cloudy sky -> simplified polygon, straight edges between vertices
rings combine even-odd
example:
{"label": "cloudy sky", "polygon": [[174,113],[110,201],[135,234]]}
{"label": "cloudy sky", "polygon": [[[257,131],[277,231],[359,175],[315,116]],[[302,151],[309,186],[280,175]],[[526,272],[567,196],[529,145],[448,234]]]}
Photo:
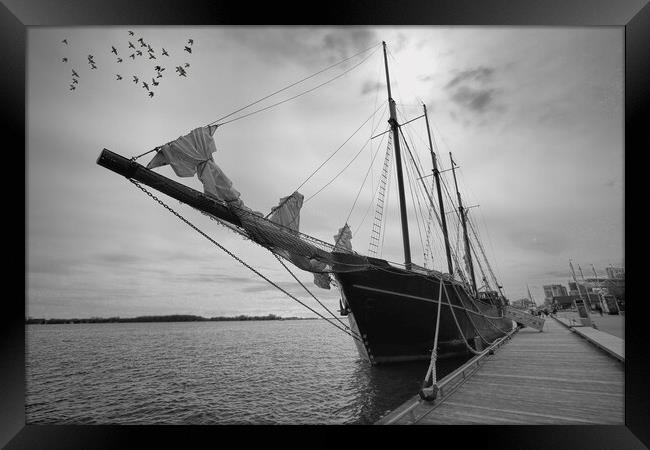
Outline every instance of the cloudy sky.
{"label": "cloudy sky", "polygon": [[[300,190],[306,200],[301,213],[300,230],[328,242],[347,219],[354,234],[354,250],[367,254],[373,211],[371,205],[386,150],[386,140],[368,138],[386,129],[384,72],[380,41],[388,42],[391,82],[402,122],[419,116],[425,102],[443,169],[450,167],[449,152],[453,152],[465,205],[481,205],[470,210],[493,268],[511,300],[526,295],[527,283],[538,303],[543,299],[542,284],[568,282],[570,257],[590,276],[592,263],[603,276],[607,265],[623,265],[624,222],[623,71],[623,28],[439,27],[311,28],[257,27],[41,27],[28,29],[27,102],[27,314],[34,317],[133,316],[147,314],[196,314],[206,316],[246,314],[314,315],[271,287],[178,220],[123,178],[95,164],[103,147],[131,158],[210,122],[367,48],[371,49],[258,104],[231,119],[324,85],[291,101],[224,125],[215,132],[217,164],[228,174],[247,205],[266,214],[282,197],[291,193],[330,155],[342,147]],[[168,203],[226,247],[313,306],[317,307],[267,251],[241,238],[184,205],[163,196]],[[386,235],[381,257],[399,262],[403,259],[394,188],[389,190]],[[424,125],[421,119],[404,128],[427,172],[431,170]],[[423,264],[420,223],[410,215],[413,261]],[[314,288],[315,294],[334,310],[338,305],[338,292]],[[439,237],[433,267],[446,268]],[[142,37],[159,59],[151,61],[136,39]],[[186,78],[178,76],[173,67],[189,63]],[[156,63],[167,68],[153,86]],[[129,39],[144,55],[132,59]],[[73,68],[79,75],[75,91],[70,90]],[[200,189],[198,180],[182,179],[183,183]],[[191,54],[183,50],[189,38],[194,40]],[[156,170],[177,180],[169,167]],[[448,187],[454,186],[450,171],[444,173]],[[91,69],[87,57],[91,53],[98,69]],[[299,272],[300,278],[309,281],[312,275]],[[151,98],[141,81],[156,93]],[[163,47],[171,56],[159,55]],[[321,191],[345,167],[341,175]]]}

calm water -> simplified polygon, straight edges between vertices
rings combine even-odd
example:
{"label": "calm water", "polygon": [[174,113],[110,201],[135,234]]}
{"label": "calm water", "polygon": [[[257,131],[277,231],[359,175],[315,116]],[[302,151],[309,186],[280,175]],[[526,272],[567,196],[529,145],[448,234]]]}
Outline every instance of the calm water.
{"label": "calm water", "polygon": [[[351,338],[322,320],[271,321],[32,325],[26,327],[27,352],[26,359],[26,415],[28,424],[369,424],[417,393],[427,367],[428,362],[410,363],[397,366],[373,367],[360,359]],[[439,379],[459,365],[462,361],[447,361],[437,366]]]}

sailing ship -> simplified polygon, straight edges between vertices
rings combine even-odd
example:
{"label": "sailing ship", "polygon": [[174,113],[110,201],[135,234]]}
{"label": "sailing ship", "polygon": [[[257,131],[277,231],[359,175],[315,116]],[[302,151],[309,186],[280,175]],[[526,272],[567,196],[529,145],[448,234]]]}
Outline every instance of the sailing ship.
{"label": "sailing ship", "polygon": [[[444,238],[447,273],[414,264],[411,255],[402,159],[403,125],[398,122],[395,101],[392,96],[386,44],[382,42],[390,119],[388,132],[391,139],[385,163],[394,162],[398,192],[404,257],[403,264],[376,257],[379,233],[373,230],[369,254],[362,254],[352,249],[350,228],[346,223],[339,231],[333,244],[301,232],[298,227],[303,197],[298,191],[284,198],[266,215],[252,210],[244,204],[232,183],[211,157],[216,150],[213,135],[219,124],[199,127],[188,134],[134,158],[127,158],[104,148],[99,156],[98,164],[126,178],[191,226],[260,276],[265,277],[197,228],[143,186],[148,186],[192,207],[246,238],[266,248],[289,270],[283,261],[288,261],[300,269],[314,274],[314,283],[321,288],[337,287],[340,292],[339,316],[335,318],[353,338],[360,355],[374,365],[432,358],[432,351],[440,358],[477,353],[493,342],[511,332],[515,323],[508,314],[508,302],[488,263],[488,272],[495,279],[491,288],[484,273],[484,288],[477,288],[472,254],[478,255],[477,248],[485,255],[479,242],[470,245],[468,209],[463,205],[456,178],[456,163],[451,159],[458,203],[456,209],[463,232],[465,272],[461,267],[459,256],[452,251],[441,187],[441,171],[433,148],[426,107],[422,105],[428,135],[433,177],[438,202],[433,199],[433,189],[423,184],[429,207],[434,210]],[[197,176],[203,184],[204,193],[161,175],[152,169],[170,164],[176,175],[182,177]],[[155,150],[155,156],[146,167],[135,161],[140,157]]]}

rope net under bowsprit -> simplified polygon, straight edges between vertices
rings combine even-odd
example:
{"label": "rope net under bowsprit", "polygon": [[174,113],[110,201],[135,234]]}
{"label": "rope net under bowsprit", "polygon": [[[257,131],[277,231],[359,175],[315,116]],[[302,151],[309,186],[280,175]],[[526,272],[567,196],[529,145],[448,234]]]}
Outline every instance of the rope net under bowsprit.
{"label": "rope net under bowsprit", "polygon": [[[214,216],[209,216],[225,225],[230,229],[285,258],[301,269],[314,273],[314,284],[328,290],[333,263],[332,252],[341,252],[354,253],[351,244],[351,231],[346,223],[334,237],[334,245],[299,232],[300,212],[304,197],[298,191],[280,200],[278,206],[273,207],[267,217],[247,207],[241,199],[240,193],[233,187],[233,183],[215,162],[212,155],[217,151],[213,136],[216,126],[197,128],[173,141],[157,148],[157,153],[146,167],[150,169],[169,164],[178,177],[190,177],[196,175],[203,185],[204,193],[226,205],[237,216],[241,223],[241,228],[230,224]],[[358,270],[367,264],[349,266],[348,270]],[[337,263],[337,271],[346,270]]]}

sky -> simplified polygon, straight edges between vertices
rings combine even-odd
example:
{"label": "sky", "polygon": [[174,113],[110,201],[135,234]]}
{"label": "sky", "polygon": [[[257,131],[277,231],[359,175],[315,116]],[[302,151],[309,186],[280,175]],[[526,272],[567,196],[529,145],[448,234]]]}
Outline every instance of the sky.
{"label": "sky", "polygon": [[[132,27],[29,27],[27,42],[27,264],[27,316],[44,318],[131,316],[157,314],[314,316],[199,235],[120,176],[95,164],[103,147],[132,158],[307,77],[314,76],[232,116],[215,132],[215,161],[230,178],[247,206],[264,213],[299,186],[304,197],[299,230],[329,243],[346,220],[353,232],[352,245],[357,252],[367,254],[375,199],[389,136],[370,138],[386,130],[386,90],[381,41],[387,41],[391,84],[400,122],[417,119],[403,128],[425,172],[432,171],[425,125],[420,116],[425,103],[441,170],[450,168],[449,152],[453,152],[462,198],[479,233],[492,268],[511,301],[527,295],[527,285],[538,304],[543,301],[543,284],[567,284],[571,277],[569,258],[590,277],[592,264],[603,277],[607,265],[624,266],[623,28],[617,27]],[[266,250],[242,238],[176,200],[160,197],[226,248],[313,307],[323,311]],[[383,258],[403,263],[402,243],[394,184],[388,184]],[[413,262],[423,265],[424,218],[410,212],[409,225]],[[311,282],[311,274],[293,270],[332,311],[338,308],[339,291],[318,289]],[[433,268],[447,271],[438,224],[433,224]],[[175,177],[169,166],[157,172],[200,190],[199,180]],[[150,43],[158,59],[152,61],[136,39]],[[178,76],[173,67],[187,63],[187,77]],[[453,189],[452,171],[442,173],[447,187]],[[130,57],[129,39],[144,56]],[[70,90],[73,69],[79,74],[75,90]],[[155,78],[155,64],[165,67],[162,78]],[[87,55],[92,55],[97,69],[91,69]],[[407,188],[407,203],[417,204]],[[240,116],[283,102],[246,117]],[[138,160],[146,165],[152,154]]]}

